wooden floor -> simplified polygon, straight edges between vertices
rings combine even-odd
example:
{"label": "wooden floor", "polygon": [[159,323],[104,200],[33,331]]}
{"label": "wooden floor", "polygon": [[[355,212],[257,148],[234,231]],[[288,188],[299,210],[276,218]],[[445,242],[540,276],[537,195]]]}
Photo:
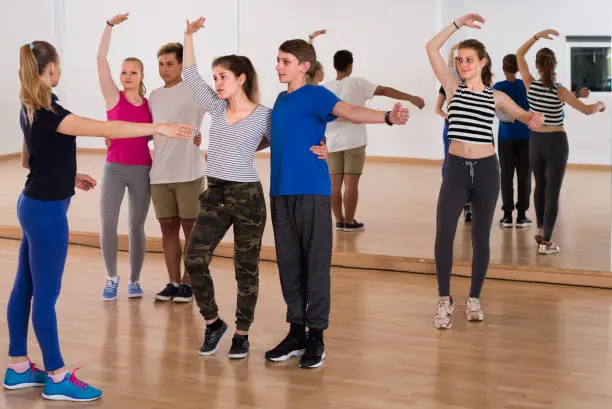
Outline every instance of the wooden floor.
{"label": "wooden floor", "polygon": [[[355,233],[335,233],[334,241],[335,265],[435,273],[433,261],[436,201],[440,183],[440,170],[438,165],[398,162],[369,161],[362,178],[357,218],[366,224],[366,231]],[[580,284],[585,273],[595,280],[587,285],[606,286],[612,283],[611,250],[611,194],[612,176],[610,170],[583,170],[569,169],[566,175],[562,192],[559,215],[554,238],[562,248],[562,253],[551,256],[538,256],[533,238],[535,227],[522,230],[505,229],[496,224],[502,215],[498,204],[491,239],[491,277]],[[25,171],[19,165],[19,159],[0,161],[0,170],[3,182],[0,191],[0,236],[15,237],[19,232],[16,214],[16,199],[23,186]],[[100,189],[90,192],[78,192],[71,205],[69,216],[72,232],[89,232],[87,243],[98,244],[97,233],[100,229],[99,202]],[[457,232],[454,252],[457,273],[470,274],[471,246],[469,226],[460,221]],[[100,152],[80,152],[78,158],[79,172],[89,173],[100,181],[104,157]],[[146,232],[152,243],[148,248],[154,250],[159,248],[160,229],[151,206],[146,225]],[[274,260],[272,225],[268,218],[264,239],[263,259]],[[256,166],[266,192],[269,185],[269,159],[256,158]],[[127,198],[125,200],[119,225],[119,233],[127,234]],[[535,274],[549,271],[551,278],[540,280]],[[231,230],[223,240],[229,246],[233,239]],[[577,274],[566,282],[565,273]],[[535,221],[533,207],[527,214]]]}
{"label": "wooden floor", "polygon": [[[261,264],[261,291],[251,336],[252,352],[247,360],[232,363],[225,357],[232,337],[224,338],[217,356],[201,357],[196,353],[202,341],[202,321],[194,305],[154,304],[151,294],[165,284],[165,270],[161,254],[147,254],[142,282],[147,297],[139,301],[127,300],[125,282],[121,284],[119,301],[107,304],[99,300],[106,275],[98,250],[71,245],[58,306],[62,352],[69,368],[81,365],[80,377],[105,391],[102,401],[82,407],[157,409],[177,408],[294,409],[405,409],[600,409],[609,408],[612,401],[612,298],[609,290],[488,280],[482,297],[487,319],[482,323],[467,323],[460,312],[468,287],[468,279],[453,278],[453,291],[457,304],[454,329],[443,333],[433,328],[432,321],[435,303],[435,278],[431,276],[333,268],[331,325],[325,336],[328,358],[323,369],[307,371],[297,368],[295,360],[275,366],[264,361],[264,352],[285,336],[284,309],[275,263]],[[233,324],[235,288],[233,268],[230,260],[218,258],[212,264],[221,316]],[[0,289],[0,303],[6,306],[16,265],[19,241],[0,240]],[[37,389],[0,392],[0,408],[72,408],[76,405],[43,402]],[[30,355],[39,364],[41,355],[31,332]],[[0,349],[6,351],[8,345],[6,324],[0,327]],[[128,255],[121,252],[119,263],[122,271],[128,271]]]}

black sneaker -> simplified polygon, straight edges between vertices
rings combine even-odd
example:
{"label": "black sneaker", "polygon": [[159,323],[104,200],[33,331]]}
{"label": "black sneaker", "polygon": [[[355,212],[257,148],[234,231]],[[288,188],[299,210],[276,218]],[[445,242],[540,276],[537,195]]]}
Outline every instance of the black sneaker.
{"label": "black sneaker", "polygon": [[191,301],[193,297],[193,291],[191,287],[191,286],[184,284],[180,284],[177,294],[173,297],[173,302],[180,303],[186,303]]}
{"label": "black sneaker", "polygon": [[156,301],[169,301],[173,299],[177,294],[179,290],[180,287],[178,287],[171,283],[168,283],[164,289],[155,296]]}
{"label": "black sneaker", "polygon": [[207,356],[215,354],[218,349],[221,340],[225,334],[228,328],[228,326],[225,322],[221,321],[221,325],[216,329],[212,329],[211,326],[206,326],[204,337],[204,342],[202,346],[199,351],[199,354],[203,356]]}
{"label": "black sneaker", "polygon": [[466,203],[464,207],[464,222],[467,223],[471,223],[472,221],[472,208],[471,203]]}
{"label": "black sneaker", "polygon": [[501,220],[500,218],[500,224],[504,227],[512,227],[513,225],[512,213],[510,213],[506,212],[505,214],[504,212],[504,216]]}
{"label": "black sneaker", "polygon": [[273,349],[266,352],[265,357],[267,360],[275,362],[282,362],[294,357],[298,357],[303,355],[306,348],[307,340],[306,336],[299,337],[289,333],[282,342]]}
{"label": "black sneaker", "polygon": [[343,222],[336,222],[335,227],[337,231],[343,231],[344,229],[345,223]]}
{"label": "black sneaker", "polygon": [[245,358],[248,354],[250,344],[249,346],[248,336],[241,335],[235,334],[232,340],[232,344],[228,356],[229,359],[240,359]]}
{"label": "black sneaker", "polygon": [[348,223],[344,223],[343,231],[347,232],[352,231],[359,231],[364,230],[364,224],[360,223],[355,220],[352,221],[354,222]]}
{"label": "black sneaker", "polygon": [[313,336],[309,334],[306,346],[306,350],[299,363],[299,367],[307,369],[312,368],[317,368],[321,366],[326,356],[324,349],[323,336]]}
{"label": "black sneaker", "polygon": [[523,214],[519,214],[517,217],[516,223],[516,227],[519,228],[523,228],[532,225],[532,221],[529,219]]}

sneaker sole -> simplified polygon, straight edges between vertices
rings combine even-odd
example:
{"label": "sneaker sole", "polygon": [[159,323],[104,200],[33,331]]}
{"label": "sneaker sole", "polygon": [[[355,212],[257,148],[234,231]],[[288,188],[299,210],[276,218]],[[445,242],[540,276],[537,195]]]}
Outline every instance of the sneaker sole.
{"label": "sneaker sole", "polygon": [[173,297],[162,296],[156,295],[155,298],[156,301],[166,302],[171,301]]}
{"label": "sneaker sole", "polygon": [[550,255],[559,253],[562,250],[558,249],[560,250],[550,251],[538,251],[538,254],[543,255]]}
{"label": "sneaker sole", "polygon": [[301,350],[296,350],[292,351],[288,354],[284,355],[280,357],[272,358],[266,357],[267,360],[274,362],[283,362],[288,360],[293,357],[300,357],[304,355],[305,351],[305,349],[299,349]]}
{"label": "sneaker sole", "polygon": [[510,228],[514,226],[513,225],[512,223],[501,223],[502,227],[506,228]]}
{"label": "sneaker sole", "polygon": [[186,298],[184,297],[174,297],[173,300],[173,302],[178,303],[187,303],[192,301],[193,297]]}
{"label": "sneaker sole", "polygon": [[204,352],[204,351],[199,350],[198,352],[200,356],[210,356],[216,354],[217,350],[218,351],[220,344],[222,340],[226,334],[228,329],[228,326],[226,326],[224,331],[219,340],[216,346],[213,350]]}
{"label": "sneaker sole", "polygon": [[472,315],[470,314],[466,314],[466,319],[471,322],[479,322],[484,320],[484,316],[481,317]]}
{"label": "sneaker sole", "polygon": [[116,301],[117,300],[117,296],[110,298],[102,297],[101,299],[106,302]]}
{"label": "sneaker sole", "polygon": [[516,224],[516,228],[525,228],[530,226],[533,224]]}
{"label": "sneaker sole", "polygon": [[62,401],[83,402],[88,402],[97,400],[101,398],[101,396],[96,397],[92,398],[84,399],[73,398],[68,396],[62,395],[45,395],[43,392],[42,396],[44,399],[56,401]]}
{"label": "sneaker sole", "polygon": [[321,361],[320,361],[314,365],[310,366],[303,366],[301,362],[299,363],[298,364],[299,367],[305,369],[314,369],[322,366],[324,361],[326,358],[326,354],[324,351],[321,358]]}
{"label": "sneaker sole", "polygon": [[142,298],[143,296],[143,294],[128,294],[128,298],[133,299],[138,298]]}
{"label": "sneaker sole", "polygon": [[228,355],[228,359],[243,359],[247,357],[248,356],[248,352],[244,353],[235,353],[233,354],[229,353]]}
{"label": "sneaker sole", "polygon": [[45,383],[21,383],[23,384],[11,385],[3,384],[4,388],[10,390],[17,390],[32,387],[43,387]]}
{"label": "sneaker sole", "polygon": [[362,228],[342,228],[342,231],[347,232],[365,231],[365,227],[360,227]]}

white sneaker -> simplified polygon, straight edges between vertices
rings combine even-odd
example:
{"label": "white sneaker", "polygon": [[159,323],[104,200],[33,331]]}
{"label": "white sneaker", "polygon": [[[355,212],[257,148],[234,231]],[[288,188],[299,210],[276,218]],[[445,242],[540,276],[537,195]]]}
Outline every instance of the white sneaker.
{"label": "white sneaker", "polygon": [[484,313],[479,299],[477,298],[468,298],[466,305],[466,317],[468,321],[483,321],[484,317]]}
{"label": "white sneaker", "polygon": [[538,249],[538,253],[541,255],[548,255],[558,253],[560,252],[560,247],[553,242],[547,243],[549,244],[543,243],[539,244]]}
{"label": "white sneaker", "polygon": [[451,300],[439,300],[436,312],[434,316],[434,324],[435,328],[440,329],[450,329],[452,326],[452,316],[454,305]]}

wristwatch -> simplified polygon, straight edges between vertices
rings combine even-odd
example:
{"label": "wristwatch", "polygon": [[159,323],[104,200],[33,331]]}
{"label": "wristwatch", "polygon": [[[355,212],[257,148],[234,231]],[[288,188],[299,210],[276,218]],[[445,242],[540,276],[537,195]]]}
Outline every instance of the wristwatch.
{"label": "wristwatch", "polygon": [[390,119],[390,117],[391,111],[387,111],[385,114],[385,121],[389,126],[393,126],[393,124]]}

